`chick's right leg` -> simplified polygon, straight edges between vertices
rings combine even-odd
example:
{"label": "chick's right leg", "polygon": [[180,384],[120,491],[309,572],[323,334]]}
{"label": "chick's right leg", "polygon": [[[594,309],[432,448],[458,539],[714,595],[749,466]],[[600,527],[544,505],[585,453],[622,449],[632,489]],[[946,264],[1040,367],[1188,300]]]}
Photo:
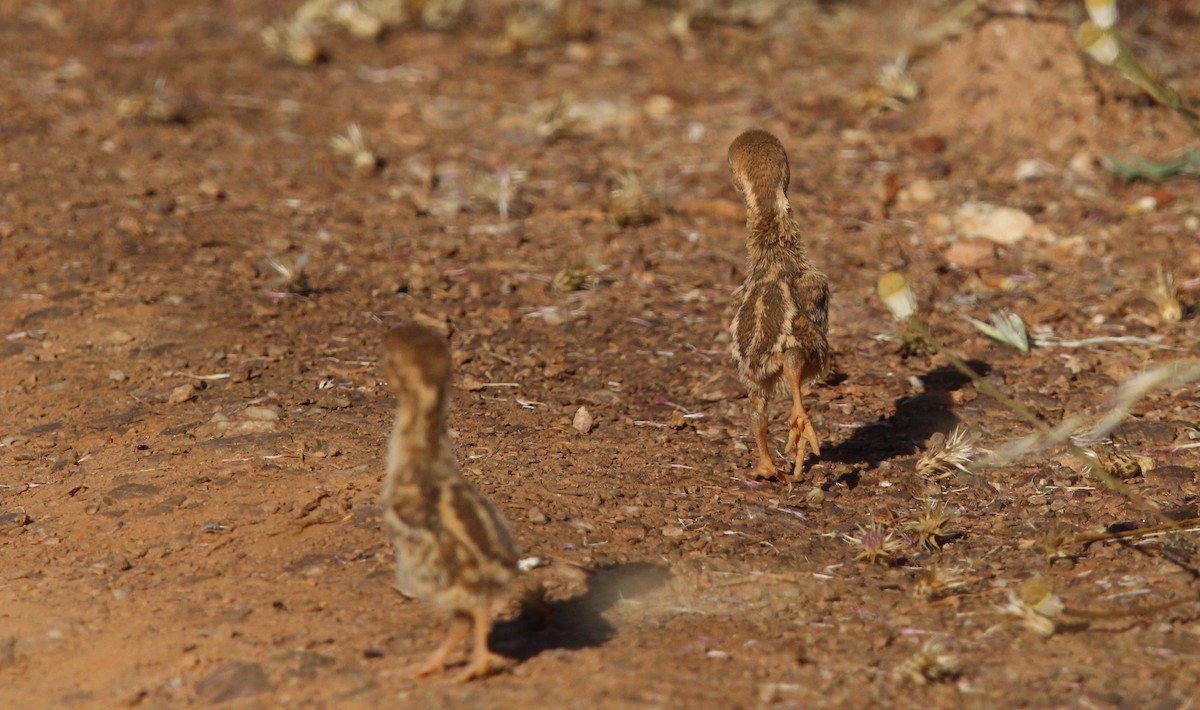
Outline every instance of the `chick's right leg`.
{"label": "chick's right leg", "polygon": [[475,639],[471,659],[466,669],[459,679],[461,681],[468,681],[473,679],[486,677],[495,671],[503,662],[503,658],[490,650],[488,646],[488,636],[492,626],[490,605],[485,602],[476,606],[472,613],[474,621],[474,635]]}

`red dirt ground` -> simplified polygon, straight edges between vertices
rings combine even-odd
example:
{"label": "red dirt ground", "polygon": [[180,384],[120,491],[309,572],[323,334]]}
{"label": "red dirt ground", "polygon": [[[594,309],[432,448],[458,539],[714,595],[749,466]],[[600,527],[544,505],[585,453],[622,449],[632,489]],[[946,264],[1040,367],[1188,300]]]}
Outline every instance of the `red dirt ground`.
{"label": "red dirt ground", "polygon": [[[6,325],[0,348],[0,706],[86,708],[136,706],[509,708],[994,707],[1187,708],[1200,690],[1200,605],[1153,606],[1197,597],[1196,557],[1173,536],[1069,546],[1061,560],[1043,551],[1048,531],[1091,532],[1154,521],[1058,449],[939,484],[917,476],[916,459],[934,436],[965,423],[993,450],[1031,429],[936,355],[903,354],[874,283],[892,269],[911,280],[935,334],[1048,422],[1100,412],[1113,388],[1136,372],[1197,352],[1200,273],[1200,189],[1193,178],[1124,184],[1100,169],[1101,156],[1171,158],[1197,141],[1182,122],[1074,48],[1075,4],[999,2],[955,24],[948,2],[710,3],[684,37],[672,2],[591,3],[592,39],[503,52],[505,7],[482,5],[449,33],[404,26],[371,43],[326,30],[327,62],[301,68],[267,56],[258,31],[296,8],[275,2],[0,2],[0,317]],[[397,593],[377,502],[392,401],[375,363],[383,331],[414,318],[450,329],[458,380],[451,416],[460,466],[505,512],[526,554],[551,561],[516,587],[491,638],[511,668],[480,683],[406,679],[400,670],[437,644],[448,620]],[[723,158],[731,138],[752,125],[776,132],[790,152],[793,201],[814,259],[832,281],[831,334],[839,373],[807,398],[824,445],[810,472],[826,489],[747,482],[752,444],[724,330],[742,273],[743,215]],[[1149,393],[1114,436],[1114,449],[1154,460],[1129,487],[1180,519],[1196,517],[1197,390],[1183,386]],[[1200,6],[1164,1],[1127,10],[1121,25],[1131,45],[1185,95],[1200,96]],[[1020,208],[1037,224],[1012,246],[958,234],[953,217],[969,201]],[[1015,588],[1041,573],[1067,606],[1049,639],[999,611]],[[609,191],[632,169],[665,205],[662,220],[621,228],[606,217]],[[982,336],[964,320],[1002,308],[1018,312],[1043,342],[1026,355]],[[940,549],[924,550],[902,529],[934,497],[955,512]],[[891,564],[868,564],[845,538],[876,521],[903,542]],[[873,77],[903,53],[922,96],[883,107]],[[356,122],[383,165],[357,172],[329,144]],[[1161,262],[1174,271],[1186,317],[1164,321],[1150,293]],[[930,603],[913,594],[931,569],[951,570],[963,583]],[[558,272],[585,263],[593,288],[565,293],[549,288]],[[502,216],[493,197],[501,175],[522,183]],[[944,675],[914,656],[931,640],[940,643]],[[586,435],[571,425],[583,405],[597,422]],[[773,434],[780,448],[787,432],[778,403]],[[284,280],[270,262],[297,269],[304,279]],[[148,109],[159,77],[164,110]]]}

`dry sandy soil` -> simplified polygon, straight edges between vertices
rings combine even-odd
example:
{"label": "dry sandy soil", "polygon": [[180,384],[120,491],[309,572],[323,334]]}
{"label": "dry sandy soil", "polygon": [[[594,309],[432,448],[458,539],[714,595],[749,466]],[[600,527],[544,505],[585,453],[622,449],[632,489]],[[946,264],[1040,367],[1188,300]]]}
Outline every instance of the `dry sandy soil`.
{"label": "dry sandy soil", "polygon": [[[1200,291],[1200,190],[1194,178],[1125,183],[1102,170],[1103,156],[1177,158],[1197,137],[1114,72],[1080,56],[1071,38],[1077,3],[1001,3],[953,22],[953,3],[715,3],[685,27],[671,2],[589,3],[592,37],[525,48],[504,45],[507,9],[481,4],[449,32],[407,25],[365,42],[331,26],[318,36],[327,60],[299,67],[267,54],[258,32],[296,7],[280,2],[2,1],[0,29],[0,366],[0,707],[306,707],[993,707],[1194,708],[1200,658],[1196,557],[1181,534],[1054,546],[1052,537],[1150,525],[1150,514],[1097,481],[1059,447],[981,472],[925,481],[915,463],[934,437],[966,424],[992,450],[1032,429],[937,355],[904,352],[874,284],[888,270],[906,274],[936,335],[1047,422],[1103,413],[1110,391],[1135,373],[1197,352]],[[484,682],[410,681],[399,671],[438,643],[447,619],[396,592],[377,501],[392,399],[374,363],[385,328],[417,318],[450,330],[458,377],[451,418],[460,465],[508,517],[526,554],[549,561],[515,587],[491,639],[511,666]],[[822,487],[750,482],[744,392],[733,376],[725,330],[743,266],[744,217],[723,158],[731,138],[752,125],[776,132],[791,153],[793,201],[816,263],[830,276],[837,373],[808,396],[824,448],[809,470]],[[1129,489],[1179,518],[1197,517],[1197,390],[1179,386],[1149,392],[1113,437],[1114,450],[1145,459]],[[1121,18],[1130,45],[1185,94],[1200,97],[1200,5],[1158,1]],[[621,228],[608,217],[609,192],[632,170],[665,207],[658,222]],[[968,201],[1015,208],[1032,217],[1006,244],[970,235],[958,215]],[[1026,354],[987,338],[966,323],[1003,307],[1020,314],[1041,342]],[[1066,605],[1022,620],[1000,610],[1037,574]],[[1161,262],[1173,269],[1185,310],[1181,322],[1162,318],[1151,291]],[[382,164],[357,170],[329,141],[358,123]],[[929,550],[909,527],[929,499],[954,514]],[[874,524],[898,541],[890,558],[871,563],[852,539]],[[904,54],[920,96],[875,82],[882,67]],[[590,289],[555,291],[551,282],[569,266]],[[571,426],[581,405],[595,418],[589,434]],[[962,584],[938,589],[927,581],[935,569]],[[787,432],[779,403],[772,436],[780,448]]]}

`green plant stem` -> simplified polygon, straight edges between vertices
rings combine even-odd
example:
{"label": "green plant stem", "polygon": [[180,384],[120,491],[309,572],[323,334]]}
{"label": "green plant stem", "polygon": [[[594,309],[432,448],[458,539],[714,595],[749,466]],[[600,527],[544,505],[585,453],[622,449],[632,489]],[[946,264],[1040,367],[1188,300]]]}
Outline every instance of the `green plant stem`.
{"label": "green plant stem", "polygon": [[[1019,417],[1033,426],[1045,437],[1052,437],[1055,431],[1037,416],[1023,403],[1009,396],[988,380],[977,373],[964,361],[935,338],[924,323],[914,315],[906,319],[906,324],[931,345],[936,352],[947,358],[952,366],[973,381],[977,388],[995,399]],[[1172,520],[1154,503],[1134,492],[1102,464],[1081,447],[1068,440],[1065,444],[1072,455],[1085,464],[1090,473],[1107,487],[1121,495],[1149,514],[1169,529],[1179,529],[1179,524]]]}
{"label": "green plant stem", "polygon": [[1119,47],[1119,53],[1113,64],[1126,77],[1154,99],[1180,116],[1194,132],[1200,135],[1200,116],[1185,106],[1181,97],[1178,93],[1154,76],[1131,51],[1115,30],[1108,30]]}

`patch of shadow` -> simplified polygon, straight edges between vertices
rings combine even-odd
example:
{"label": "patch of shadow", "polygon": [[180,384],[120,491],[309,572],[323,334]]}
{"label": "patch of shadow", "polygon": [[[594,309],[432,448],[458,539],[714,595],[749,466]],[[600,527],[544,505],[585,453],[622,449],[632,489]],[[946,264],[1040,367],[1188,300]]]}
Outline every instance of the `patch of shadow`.
{"label": "patch of shadow", "polygon": [[286,571],[294,573],[301,573],[313,566],[326,564],[332,559],[333,555],[327,554],[309,554],[285,566]]}
{"label": "patch of shadow", "polygon": [[105,498],[116,500],[127,500],[150,496],[159,492],[161,488],[155,485],[138,483],[126,483],[117,486],[110,490],[105,494]]}
{"label": "patch of shadow", "polygon": [[181,346],[180,342],[167,341],[143,349],[142,353],[149,355],[160,355],[171,352]]}
{"label": "patch of shadow", "polygon": [[93,420],[89,423],[94,429],[103,430],[112,430],[122,434],[128,430],[129,425],[142,418],[145,412],[144,408],[137,406],[125,412],[101,417]]}
{"label": "patch of shadow", "polygon": [[198,698],[205,703],[216,704],[239,698],[252,696],[267,691],[271,687],[266,674],[260,665],[246,661],[230,660],[223,663],[206,676],[197,682],[195,688]]}
{"label": "patch of shadow", "polygon": [[153,516],[169,514],[174,512],[189,498],[184,494],[174,494],[166,498],[157,504],[145,511],[145,516]]}
{"label": "patch of shadow", "polygon": [[305,649],[298,649],[283,652],[275,655],[271,660],[281,663],[284,667],[284,675],[293,678],[310,679],[315,677],[320,670],[335,665],[335,660],[332,656]]}
{"label": "patch of shadow", "polygon": [[198,442],[194,445],[199,448],[232,449],[237,449],[244,447],[248,450],[253,450],[256,446],[288,437],[287,433],[279,432],[277,433],[259,433],[239,435],[227,437],[217,437]]}
{"label": "patch of shadow", "polygon": [[0,359],[11,357],[26,350],[26,346],[19,342],[3,340],[4,341],[0,341]]}
{"label": "patch of shadow", "polygon": [[62,426],[62,422],[50,422],[48,423],[32,427],[21,432],[24,436],[31,436],[49,433],[59,430]]}
{"label": "patch of shadow", "polygon": [[[930,370],[922,377],[923,389],[920,393],[895,400],[893,413],[887,417],[859,428],[845,441],[823,450],[815,460],[848,463],[865,463],[872,467],[886,460],[916,454],[921,444],[937,432],[948,433],[961,421],[953,409],[952,393],[970,383],[971,379],[951,366],[943,365]],[[966,363],[977,373],[985,377],[992,369],[984,362],[973,360]]]}
{"label": "patch of shadow", "polygon": [[671,575],[666,566],[647,562],[631,562],[587,570],[587,587],[583,593],[564,600],[549,600],[544,597],[544,590],[540,588],[529,594],[522,602],[520,613],[513,619],[495,623],[489,639],[492,650],[521,662],[548,650],[597,647],[610,640],[616,629],[602,615],[619,600],[642,596],[665,584]]}
{"label": "patch of shadow", "polygon": [[28,325],[39,320],[52,319],[59,319],[74,315],[75,310],[62,305],[54,305],[32,311],[24,316],[19,321],[21,325]]}

